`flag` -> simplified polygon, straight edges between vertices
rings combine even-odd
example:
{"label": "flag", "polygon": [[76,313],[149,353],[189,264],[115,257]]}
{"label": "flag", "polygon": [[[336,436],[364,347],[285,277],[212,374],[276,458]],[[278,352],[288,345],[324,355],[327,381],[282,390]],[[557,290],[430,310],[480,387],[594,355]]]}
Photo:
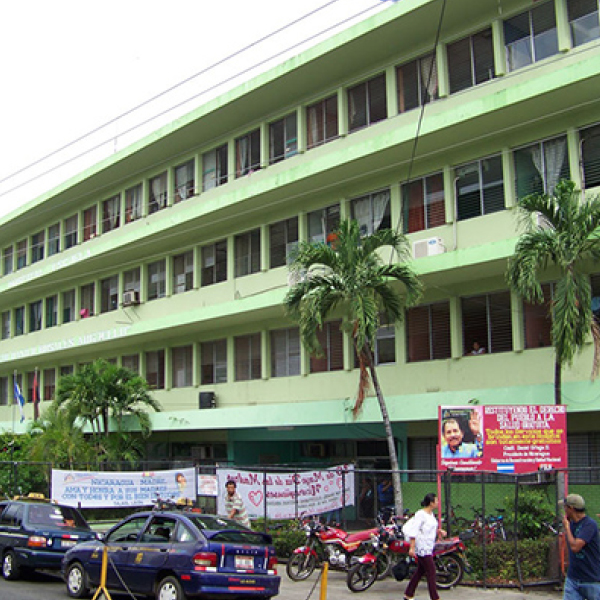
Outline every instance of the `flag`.
{"label": "flag", "polygon": [[34,420],[37,420],[39,417],[39,394],[38,375],[37,368],[34,373],[33,387],[32,392],[32,397],[34,412]]}
{"label": "flag", "polygon": [[19,409],[21,418],[20,417],[20,422],[25,421],[24,410],[25,401],[19,386],[15,378],[14,385],[14,394],[15,402],[19,405]]}

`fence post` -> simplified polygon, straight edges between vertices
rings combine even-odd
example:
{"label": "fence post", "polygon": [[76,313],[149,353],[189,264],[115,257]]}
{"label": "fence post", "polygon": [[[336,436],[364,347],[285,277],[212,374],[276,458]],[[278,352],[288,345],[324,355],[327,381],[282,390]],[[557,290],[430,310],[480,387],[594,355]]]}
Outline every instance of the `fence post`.
{"label": "fence post", "polygon": [[347,525],[346,512],[345,494],[346,488],[346,476],[345,478],[346,473],[345,466],[342,469],[342,512],[343,518],[342,516],[343,526],[344,530],[347,530],[346,523]]}
{"label": "fence post", "polygon": [[485,500],[485,472],[480,472],[481,482],[481,501],[482,505],[481,524],[482,546],[483,572],[483,584],[484,590],[487,586],[487,554],[486,531],[486,523]]}
{"label": "fence post", "polygon": [[295,515],[296,521],[298,518],[298,475],[297,470],[294,470],[294,486],[295,494],[294,492],[295,508]]}
{"label": "fence post", "polygon": [[451,472],[451,468],[448,468],[444,474],[444,496],[445,502],[446,524],[448,538],[452,535],[452,526],[451,503],[451,487],[450,482]]}
{"label": "fence post", "polygon": [[[518,535],[515,535],[515,561],[520,590],[524,590],[522,575],[521,564],[520,557],[518,549]],[[515,524],[518,524],[518,506],[519,484],[519,475],[515,475],[516,486],[515,501]]]}
{"label": "fence post", "polygon": [[265,466],[263,473],[263,494],[264,516],[264,528],[265,534],[267,531],[267,517],[268,513],[267,500],[267,471]]}

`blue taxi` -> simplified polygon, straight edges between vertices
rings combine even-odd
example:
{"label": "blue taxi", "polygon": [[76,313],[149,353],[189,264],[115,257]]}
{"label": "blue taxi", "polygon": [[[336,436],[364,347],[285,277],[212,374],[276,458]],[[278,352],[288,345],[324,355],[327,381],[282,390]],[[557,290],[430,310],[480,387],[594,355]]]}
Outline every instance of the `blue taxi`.
{"label": "blue taxi", "polygon": [[158,600],[184,600],[188,598],[253,598],[265,600],[278,594],[280,581],[276,568],[277,559],[270,535],[248,529],[231,520],[217,516],[173,509],[134,513],[109,530],[101,541],[82,543],[68,551],[63,558],[62,571],[69,597],[84,598],[100,585],[103,547],[107,550],[106,588],[111,591],[153,596]]}

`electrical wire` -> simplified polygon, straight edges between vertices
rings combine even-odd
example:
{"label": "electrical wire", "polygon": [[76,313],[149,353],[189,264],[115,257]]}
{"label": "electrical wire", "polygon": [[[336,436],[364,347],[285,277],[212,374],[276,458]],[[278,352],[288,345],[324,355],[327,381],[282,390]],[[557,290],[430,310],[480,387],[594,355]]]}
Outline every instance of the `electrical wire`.
{"label": "electrical wire", "polygon": [[[339,0],[330,0],[329,2],[256,41],[233,53],[221,60],[147,100],[54,151],[0,180],[0,184],[9,180],[22,173],[95,134],[134,112],[198,77],[212,70],[294,25],[324,9]],[[119,136],[124,136],[142,127],[200,97],[305,44],[373,10],[382,3],[379,2],[313,34],[294,44],[252,65],[185,99],[121,132]],[[102,147],[114,140],[116,136],[112,135],[97,144],[5,191],[0,194],[1,198],[49,174]]]}

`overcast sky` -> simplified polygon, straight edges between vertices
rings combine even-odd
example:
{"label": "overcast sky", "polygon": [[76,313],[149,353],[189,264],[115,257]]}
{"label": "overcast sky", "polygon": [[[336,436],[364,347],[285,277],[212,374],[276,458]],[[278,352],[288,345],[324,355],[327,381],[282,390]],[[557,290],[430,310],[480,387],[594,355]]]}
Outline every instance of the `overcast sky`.
{"label": "overcast sky", "polygon": [[[205,0],[39,0],[5,0],[0,7],[0,132],[0,217],[137,138],[201,104],[213,96],[331,35],[333,30],[211,92],[204,94],[132,133],[126,133],[131,127],[185,100],[327,28],[345,21],[335,32],[389,7],[390,3],[377,0],[253,0],[222,0],[216,3]],[[166,90],[189,78],[243,48],[313,11],[311,16],[164,96],[147,107],[121,119],[64,152],[21,174],[12,176],[18,171]],[[99,146],[96,151],[30,183],[24,182],[94,146]]]}

